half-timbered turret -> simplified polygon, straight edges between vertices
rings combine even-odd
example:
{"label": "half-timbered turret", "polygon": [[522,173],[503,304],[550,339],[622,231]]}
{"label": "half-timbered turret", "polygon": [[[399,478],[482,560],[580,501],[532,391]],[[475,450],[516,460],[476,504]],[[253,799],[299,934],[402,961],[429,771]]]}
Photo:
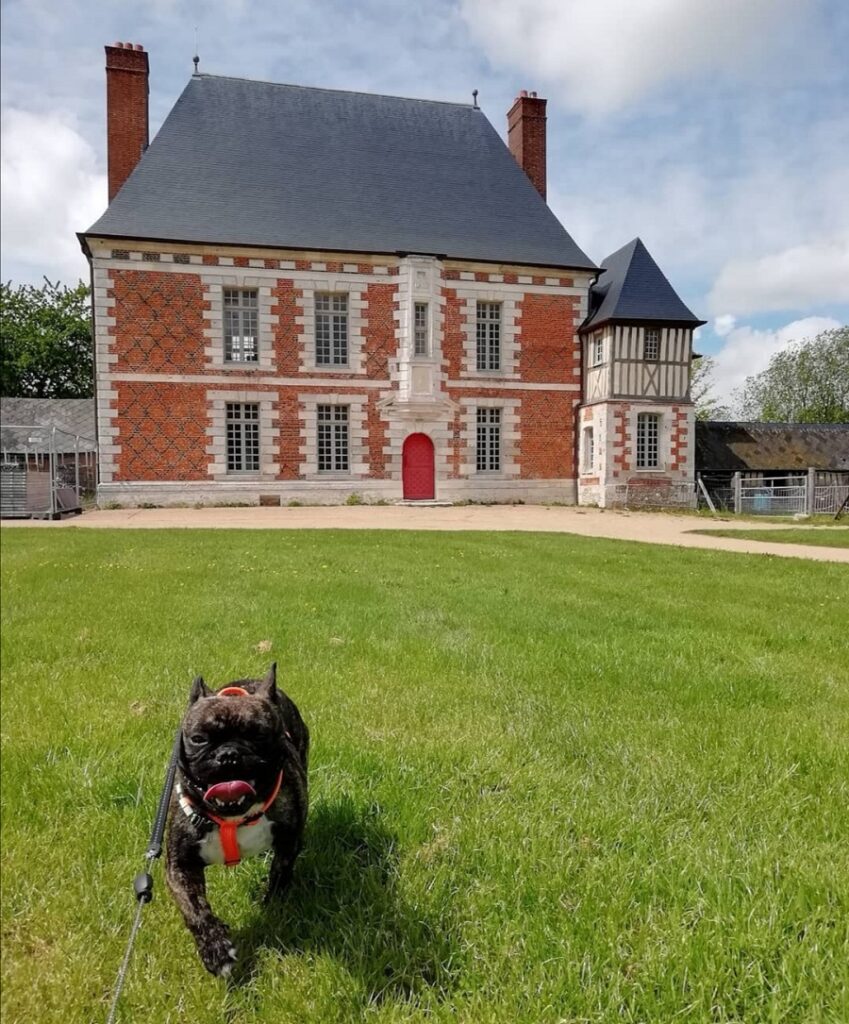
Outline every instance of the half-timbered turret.
{"label": "half-timbered turret", "polygon": [[703,323],[684,304],[638,237],[603,261],[601,274],[590,292],[590,314],[581,328],[584,400],[579,413],[579,503],[603,506],[653,504],[690,504],[692,499],[694,410],[689,390],[693,330]]}

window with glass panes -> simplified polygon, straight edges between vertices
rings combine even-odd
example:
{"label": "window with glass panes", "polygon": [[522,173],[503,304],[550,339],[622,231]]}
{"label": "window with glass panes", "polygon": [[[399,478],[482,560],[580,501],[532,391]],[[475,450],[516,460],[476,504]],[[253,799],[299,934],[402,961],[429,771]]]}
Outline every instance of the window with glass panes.
{"label": "window with glass panes", "polygon": [[499,471],[501,467],[501,408],[478,408],[476,416],[477,435],[476,440],[476,467],[478,472]]}
{"label": "window with glass panes", "polygon": [[594,462],[594,434],[592,426],[584,429],[583,469],[586,474],[593,470]]}
{"label": "window with glass panes", "polygon": [[322,293],[315,293],[315,360],[317,366],[347,366],[349,357],[348,324],[348,294]]}
{"label": "window with glass panes", "polygon": [[342,405],[317,405],[317,433],[318,467],[319,472],[345,472],[349,470],[349,407]]}
{"label": "window with glass panes", "polygon": [[429,345],[428,304],[416,302],[414,305],[414,356],[427,356],[429,353]]}
{"label": "window with glass panes", "polygon": [[226,403],[226,414],[227,471],[231,473],[259,471],[260,463],[259,405],[254,403]]}
{"label": "window with glass panes", "polygon": [[258,362],[258,294],[256,290],[248,289],[228,289],[223,289],[224,358],[226,362],[253,363]]}
{"label": "window with glass panes", "polygon": [[501,366],[501,303],[480,301],[477,304],[476,331],[477,370],[499,370]]}
{"label": "window with glass panes", "polygon": [[636,457],[636,467],[639,469],[659,467],[659,454],[660,422],[661,418],[659,414],[641,413],[637,418]]}
{"label": "window with glass panes", "polygon": [[655,360],[659,359],[660,353],[660,330],[655,328],[646,328],[644,334],[644,360]]}
{"label": "window with glass panes", "polygon": [[602,333],[598,333],[593,336],[591,343],[592,353],[592,365],[594,366],[602,364],[604,359],[603,335]]}

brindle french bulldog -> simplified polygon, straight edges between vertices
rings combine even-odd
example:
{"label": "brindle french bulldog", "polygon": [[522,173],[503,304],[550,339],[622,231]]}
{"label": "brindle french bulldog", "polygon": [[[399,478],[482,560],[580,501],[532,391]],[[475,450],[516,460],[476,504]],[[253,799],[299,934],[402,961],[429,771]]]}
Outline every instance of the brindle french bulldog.
{"label": "brindle french bulldog", "polygon": [[295,859],[300,851],[307,812],[307,771],[309,732],[295,704],[276,686],[276,663],[263,680],[239,680],[218,691],[210,690],[199,677],[193,685],[189,707],[182,725],[182,740],[175,788],[170,807],[165,871],[167,884],[195,940],[203,964],[213,975],[229,976],[237,955],[225,924],[213,914],[206,896],[205,870],[208,865],[237,863],[240,859],[274,849],[266,899],[283,891],[290,883]]}

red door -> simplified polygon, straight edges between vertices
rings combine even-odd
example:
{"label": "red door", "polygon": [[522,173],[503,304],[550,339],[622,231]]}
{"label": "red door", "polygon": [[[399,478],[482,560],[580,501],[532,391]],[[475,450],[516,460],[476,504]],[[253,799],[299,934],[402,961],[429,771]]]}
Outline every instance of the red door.
{"label": "red door", "polygon": [[403,496],[405,500],[420,500],[433,499],[435,494],[434,446],[430,438],[424,433],[416,433],[408,436],[403,444],[402,466]]}

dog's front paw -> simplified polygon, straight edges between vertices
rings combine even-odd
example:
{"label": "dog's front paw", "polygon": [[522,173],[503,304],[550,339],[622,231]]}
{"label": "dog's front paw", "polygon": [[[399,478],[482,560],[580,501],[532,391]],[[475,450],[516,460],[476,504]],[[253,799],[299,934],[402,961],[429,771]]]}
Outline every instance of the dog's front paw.
{"label": "dog's front paw", "polygon": [[214,975],[225,978],[229,977],[237,959],[237,952],[231,941],[226,927],[222,925],[199,937],[197,943],[200,956],[207,970]]}

